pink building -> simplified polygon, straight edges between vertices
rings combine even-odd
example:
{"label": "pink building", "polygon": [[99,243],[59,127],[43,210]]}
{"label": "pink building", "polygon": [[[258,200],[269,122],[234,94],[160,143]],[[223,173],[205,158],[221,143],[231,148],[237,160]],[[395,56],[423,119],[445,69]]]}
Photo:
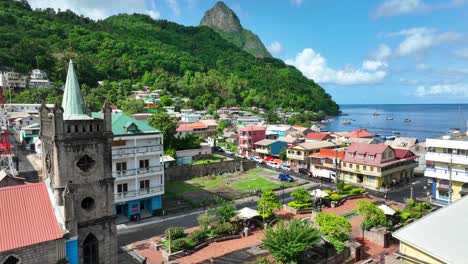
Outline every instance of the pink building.
{"label": "pink building", "polygon": [[240,129],[239,130],[239,144],[238,153],[245,156],[251,156],[255,155],[255,149],[254,144],[257,142],[266,138],[266,128],[260,126],[254,125],[249,125],[244,128]]}

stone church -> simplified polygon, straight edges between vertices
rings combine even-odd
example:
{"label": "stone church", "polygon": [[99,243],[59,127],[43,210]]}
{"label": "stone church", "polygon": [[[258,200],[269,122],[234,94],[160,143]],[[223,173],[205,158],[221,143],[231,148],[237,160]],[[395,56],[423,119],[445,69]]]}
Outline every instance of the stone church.
{"label": "stone church", "polygon": [[[56,218],[42,225],[59,226],[44,234],[37,234],[38,238],[17,242],[14,234],[3,241],[0,237],[0,263],[61,263],[82,264],[110,264],[117,263],[117,238],[115,220],[111,150],[112,139],[111,110],[106,103],[102,110],[102,118],[92,118],[90,114],[86,109],[72,61],[70,59],[62,104],[49,109],[43,103],[40,109],[41,129],[41,138],[43,146],[42,165],[42,180],[41,184],[45,186],[44,191],[38,185],[36,192],[44,192],[46,196],[51,198],[46,201],[52,205],[44,209],[45,212],[52,210],[51,215]],[[55,239],[53,245],[47,250],[35,250],[51,239]],[[8,192],[15,193],[20,186],[2,188],[6,197]],[[25,253],[25,248],[36,253],[35,260],[28,261],[29,253]],[[32,221],[43,216],[27,215],[21,215]],[[21,235],[22,226],[17,226],[14,231]],[[20,211],[28,208],[11,208],[11,210]],[[18,225],[9,219],[5,219],[13,225]],[[2,243],[8,251],[2,252]],[[56,236],[58,229],[61,237]],[[25,203],[24,207],[33,206]],[[39,229],[42,223],[37,223]],[[10,245],[17,245],[15,249]]]}

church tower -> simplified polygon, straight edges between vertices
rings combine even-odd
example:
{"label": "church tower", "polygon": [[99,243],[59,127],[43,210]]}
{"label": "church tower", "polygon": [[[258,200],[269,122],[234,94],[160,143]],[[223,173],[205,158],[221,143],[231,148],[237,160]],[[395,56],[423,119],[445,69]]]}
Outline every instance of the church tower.
{"label": "church tower", "polygon": [[43,103],[40,110],[41,128],[41,138],[43,146],[42,165],[43,165],[42,178],[49,180],[55,201],[56,209],[64,220],[64,228],[68,231],[67,251],[76,251],[76,258],[68,260],[73,264],[110,264],[117,263],[117,241],[115,220],[111,149],[112,140],[111,113],[110,107],[105,103],[102,112],[102,118],[92,118],[86,109],[72,61],[70,59],[62,103],[49,109]]}

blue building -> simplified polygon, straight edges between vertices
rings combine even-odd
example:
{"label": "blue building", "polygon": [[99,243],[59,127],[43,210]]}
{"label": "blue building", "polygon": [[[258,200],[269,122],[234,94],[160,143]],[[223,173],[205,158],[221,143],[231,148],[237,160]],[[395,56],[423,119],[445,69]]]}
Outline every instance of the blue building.
{"label": "blue building", "polygon": [[288,143],[281,141],[275,140],[265,139],[255,143],[255,151],[257,155],[263,158],[269,156],[279,157],[280,153],[282,150],[287,148],[288,144]]}
{"label": "blue building", "polygon": [[[114,136],[112,146],[112,173],[115,180],[114,185],[115,205],[116,213],[121,220],[134,220],[155,215],[162,207],[162,196],[164,192],[163,140],[162,132],[150,126],[146,120],[137,120],[121,113],[112,113],[112,131]],[[101,113],[94,113],[93,116],[97,116]]]}

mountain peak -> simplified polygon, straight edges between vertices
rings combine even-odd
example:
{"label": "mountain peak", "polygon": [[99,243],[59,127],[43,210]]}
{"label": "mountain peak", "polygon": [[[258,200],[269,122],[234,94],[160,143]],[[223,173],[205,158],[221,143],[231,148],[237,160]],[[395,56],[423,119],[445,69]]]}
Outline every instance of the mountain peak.
{"label": "mountain peak", "polygon": [[210,10],[206,11],[204,16],[200,22],[200,26],[207,26],[213,29],[225,39],[229,41],[248,52],[257,57],[271,57],[271,56],[261,41],[258,36],[250,31],[243,28],[237,15],[222,1],[218,1]]}

